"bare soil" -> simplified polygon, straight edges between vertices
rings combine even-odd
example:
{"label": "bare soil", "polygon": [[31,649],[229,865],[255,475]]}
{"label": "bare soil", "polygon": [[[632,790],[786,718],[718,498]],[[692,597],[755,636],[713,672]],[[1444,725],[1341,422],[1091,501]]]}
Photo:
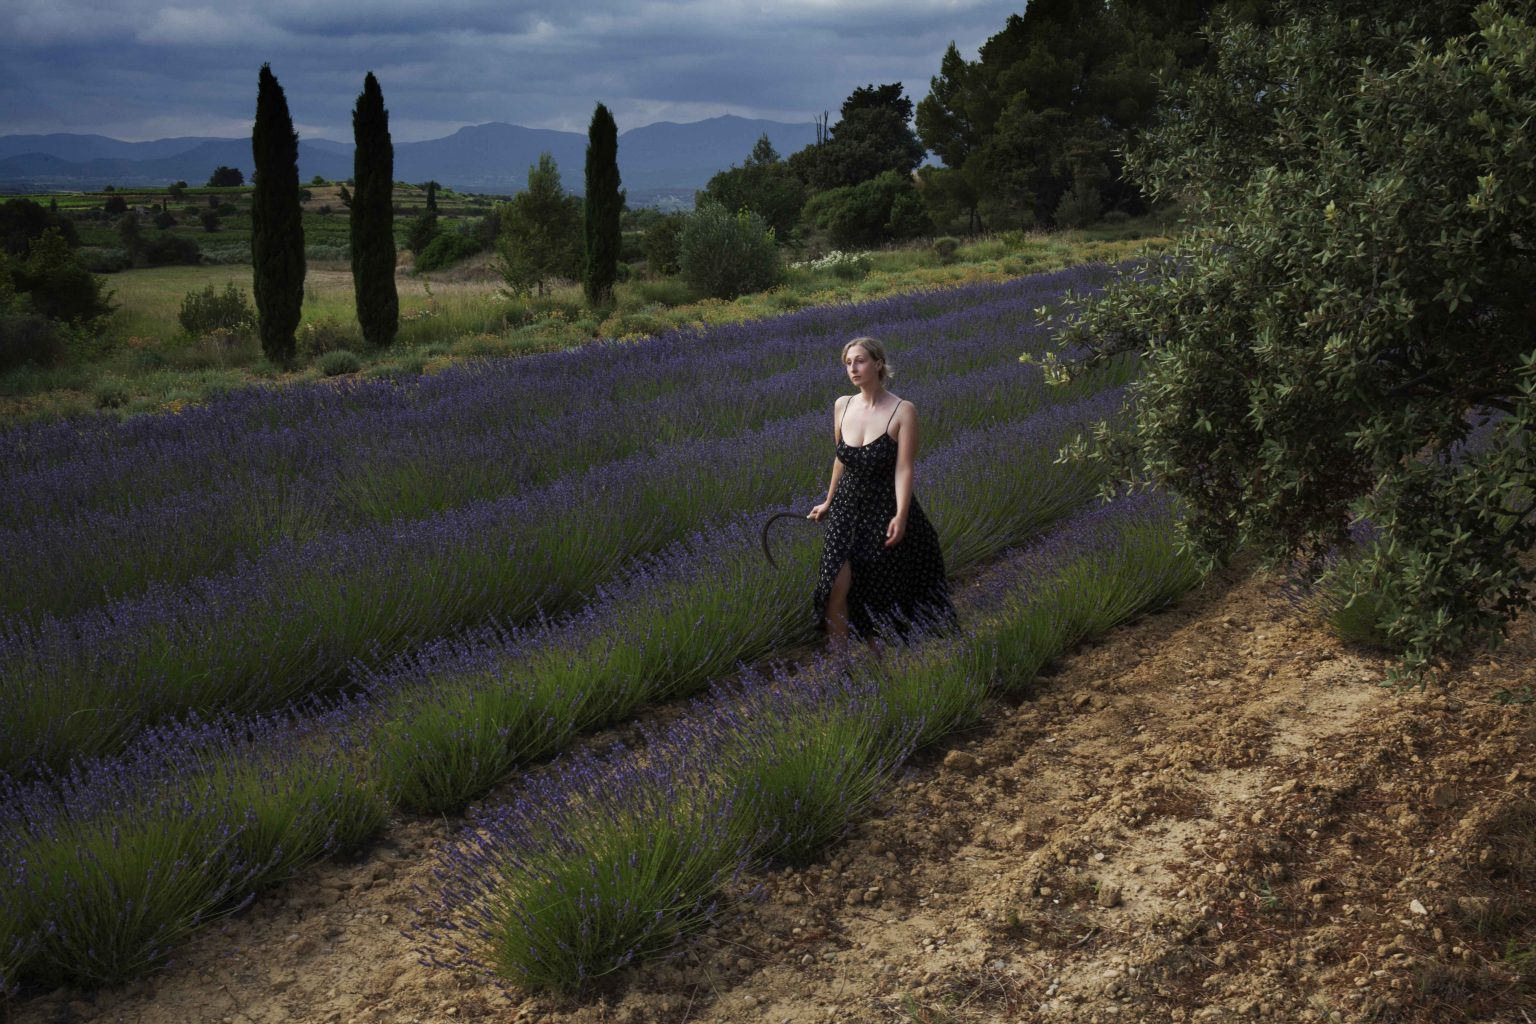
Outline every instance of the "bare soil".
{"label": "bare soil", "polygon": [[1341,644],[1264,578],[1231,571],[1170,609],[1120,629],[1061,660],[1027,700],[992,705],[982,726],[911,763],[875,812],[814,867],[751,877],[715,927],[669,960],[632,969],[582,997],[531,996],[501,989],[476,973],[425,968],[410,927],[456,821],[400,821],[358,860],[324,862],[186,947],[167,970],[120,992],[50,992],[13,1007],[18,1024],[88,1020],[142,1022],[430,1022],[472,1020],[582,1024],[661,1022],[1048,1022],[1287,1021],[1536,1022],[1536,705],[1536,636],[1526,621],[1499,654],[1457,674],[1448,687],[1398,693],[1383,686],[1385,659]]}

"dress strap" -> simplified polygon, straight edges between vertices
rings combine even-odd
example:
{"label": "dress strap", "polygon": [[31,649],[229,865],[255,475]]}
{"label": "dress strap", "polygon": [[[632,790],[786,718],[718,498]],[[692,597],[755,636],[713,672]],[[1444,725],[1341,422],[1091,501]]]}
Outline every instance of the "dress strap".
{"label": "dress strap", "polygon": [[899,409],[899,406],[905,401],[899,398],[896,407],[895,407],[887,424],[886,431],[888,434],[891,423],[894,421],[894,417]]}
{"label": "dress strap", "polygon": [[845,401],[840,419],[838,425],[838,437],[840,441],[843,436],[842,426],[846,418],[846,414],[853,401],[853,396],[848,396]]}

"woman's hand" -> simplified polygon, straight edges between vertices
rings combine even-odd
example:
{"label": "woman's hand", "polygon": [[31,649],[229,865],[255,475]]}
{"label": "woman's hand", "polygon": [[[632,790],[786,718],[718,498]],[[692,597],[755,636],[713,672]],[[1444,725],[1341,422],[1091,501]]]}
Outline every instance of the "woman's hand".
{"label": "woman's hand", "polygon": [[809,512],[808,517],[810,520],[819,522],[826,512],[830,505],[830,499],[817,505]]}
{"label": "woman's hand", "polygon": [[893,517],[888,526],[885,547],[889,548],[899,544],[904,537],[907,525],[905,516],[898,515]]}

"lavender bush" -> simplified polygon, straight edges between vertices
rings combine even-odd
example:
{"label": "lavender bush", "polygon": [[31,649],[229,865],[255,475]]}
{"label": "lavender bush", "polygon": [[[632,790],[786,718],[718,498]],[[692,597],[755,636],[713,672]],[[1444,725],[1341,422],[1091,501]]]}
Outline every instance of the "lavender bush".
{"label": "lavender bush", "polygon": [[[709,908],[733,873],[775,857],[799,860],[811,855],[864,811],[883,780],[914,744],[939,737],[936,720],[958,726],[973,716],[989,681],[1017,687],[1021,674],[1001,655],[1022,653],[1034,668],[1080,637],[1175,595],[1197,579],[1192,562],[1177,552],[1169,510],[1154,499],[1138,498],[1086,512],[986,576],[981,589],[990,613],[965,638],[913,646],[858,665],[850,678],[839,658],[820,659],[795,677],[753,678],[698,700],[679,721],[649,738],[639,755],[621,750],[547,777],[518,802],[477,819],[437,869],[441,890],[430,914],[459,930],[423,929],[428,948],[449,956],[444,937],[454,934],[453,952],[522,988],[580,989],[593,978],[622,968],[649,950],[657,953],[709,919]],[[655,872],[635,869],[655,853],[652,835],[662,836],[671,904],[657,908]],[[691,841],[707,826],[721,842],[669,842],[681,815]],[[648,914],[667,928],[636,941],[633,927]],[[727,850],[740,858],[733,866],[721,860]],[[680,774],[694,779],[687,789],[676,785]],[[1039,646],[1022,651],[1023,637]]]}

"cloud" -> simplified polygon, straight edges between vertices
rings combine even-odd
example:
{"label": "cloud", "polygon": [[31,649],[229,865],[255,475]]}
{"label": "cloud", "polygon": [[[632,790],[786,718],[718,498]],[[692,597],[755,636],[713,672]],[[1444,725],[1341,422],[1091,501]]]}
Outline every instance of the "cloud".
{"label": "cloud", "polygon": [[950,39],[972,54],[1018,5],[988,0],[786,0],[774,3],[727,0],[442,0],[425,6],[416,0],[182,0],[3,0],[0,17],[0,132],[92,131],[127,139],[210,132],[211,126],[249,122],[259,66],[268,61],[284,86],[294,117],[325,137],[344,139],[350,136],[350,111],[366,71],[378,73],[398,140],[437,137],[460,125],[502,120],[537,127],[584,129],[595,101],[607,102],[625,128],[657,120],[687,121],[726,112],[800,122],[837,107],[855,86],[901,80],[914,100],[921,98]]}

